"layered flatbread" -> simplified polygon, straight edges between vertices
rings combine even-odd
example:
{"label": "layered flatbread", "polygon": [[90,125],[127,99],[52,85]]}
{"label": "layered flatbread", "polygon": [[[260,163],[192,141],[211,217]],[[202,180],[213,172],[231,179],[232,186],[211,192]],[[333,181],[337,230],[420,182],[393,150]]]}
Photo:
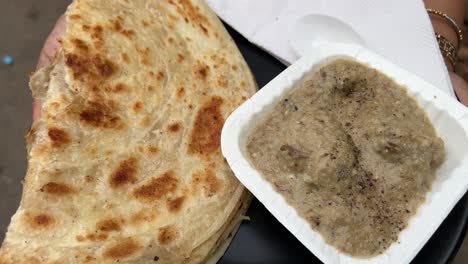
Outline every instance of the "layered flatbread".
{"label": "layered flatbread", "polygon": [[30,81],[34,96],[43,101],[42,113],[27,136],[29,161],[21,203],[11,222],[0,252],[0,264],[46,263],[201,263],[219,258],[248,204],[249,194],[235,178],[220,153],[220,132],[225,119],[235,108],[255,91],[255,83],[246,63],[221,23],[201,0],[77,0],[67,10],[67,32],[61,40],[62,46],[55,63],[36,72]]}

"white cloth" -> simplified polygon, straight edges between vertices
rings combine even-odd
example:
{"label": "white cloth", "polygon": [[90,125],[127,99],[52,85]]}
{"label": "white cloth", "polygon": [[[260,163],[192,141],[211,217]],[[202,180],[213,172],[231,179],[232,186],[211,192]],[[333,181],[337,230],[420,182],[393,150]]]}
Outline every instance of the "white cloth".
{"label": "white cloth", "polygon": [[422,0],[296,0],[206,0],[212,9],[226,22],[250,41],[264,49],[286,63],[292,63],[299,58],[293,51],[289,42],[292,28],[297,20],[309,14],[318,14],[331,16],[347,23],[364,39],[367,48],[373,50],[397,65],[417,75],[454,97],[454,94],[447,70],[435,39],[433,30],[428,15],[425,10]]}

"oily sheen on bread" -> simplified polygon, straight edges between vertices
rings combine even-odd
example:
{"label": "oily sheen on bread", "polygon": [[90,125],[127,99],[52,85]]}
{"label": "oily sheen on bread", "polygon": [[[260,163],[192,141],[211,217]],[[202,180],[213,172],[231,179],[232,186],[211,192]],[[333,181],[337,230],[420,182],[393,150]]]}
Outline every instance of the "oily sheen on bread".
{"label": "oily sheen on bread", "polygon": [[32,76],[30,84],[35,97],[43,101],[42,113],[27,136],[29,162],[20,206],[12,219],[0,252],[0,264],[43,263],[192,263],[215,262],[220,257],[249,202],[249,195],[241,184],[236,180],[220,152],[220,132],[225,119],[235,108],[255,91],[256,85],[248,67],[232,40],[217,18],[201,0],[77,0],[67,10],[67,31],[61,40],[62,48],[53,65],[40,69]]}

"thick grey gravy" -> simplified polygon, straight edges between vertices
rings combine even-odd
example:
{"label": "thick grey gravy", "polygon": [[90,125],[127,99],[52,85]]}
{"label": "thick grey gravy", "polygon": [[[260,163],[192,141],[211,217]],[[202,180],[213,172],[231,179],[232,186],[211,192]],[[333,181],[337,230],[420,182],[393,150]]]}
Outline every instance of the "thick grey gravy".
{"label": "thick grey gravy", "polygon": [[414,99],[408,96],[406,91],[387,76],[369,67],[348,59],[336,59],[304,77],[289,94],[278,103],[266,119],[254,129],[248,141],[247,147],[252,163],[262,174],[310,224],[312,228],[320,233],[327,242],[346,254],[358,257],[370,257],[382,253],[393,243],[397,241],[400,231],[406,227],[408,221],[423,201],[432,184],[437,169],[444,160],[444,143],[438,136],[426,115]]}

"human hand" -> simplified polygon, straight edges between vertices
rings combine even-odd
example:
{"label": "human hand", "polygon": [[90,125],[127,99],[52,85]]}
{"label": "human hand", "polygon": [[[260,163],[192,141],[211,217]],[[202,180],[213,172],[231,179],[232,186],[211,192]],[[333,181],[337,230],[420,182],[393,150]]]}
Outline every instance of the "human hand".
{"label": "human hand", "polygon": [[464,43],[460,49],[458,53],[458,57],[459,61],[456,67],[456,73],[450,72],[451,81],[455,91],[460,101],[466,106],[468,106],[468,83],[467,85],[468,77],[468,46]]}
{"label": "human hand", "polygon": [[[58,20],[55,25],[52,31],[46,40],[44,45],[41,51],[36,69],[40,68],[53,63],[56,53],[60,49],[61,45],[57,40],[65,33],[66,29],[66,20],[63,14]],[[33,100],[33,122],[39,117],[41,109],[41,102],[38,100]]]}

